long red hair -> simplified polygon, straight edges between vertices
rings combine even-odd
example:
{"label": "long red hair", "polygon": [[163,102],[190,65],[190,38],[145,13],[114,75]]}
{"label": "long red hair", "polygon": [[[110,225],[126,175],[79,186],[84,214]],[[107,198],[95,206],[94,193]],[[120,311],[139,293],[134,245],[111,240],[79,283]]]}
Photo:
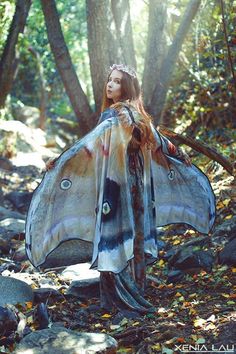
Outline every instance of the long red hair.
{"label": "long red hair", "polygon": [[109,108],[115,108],[119,109],[121,101],[129,100],[129,104],[130,104],[137,110],[140,115],[140,117],[136,123],[140,130],[141,134],[141,145],[147,144],[151,149],[154,143],[155,146],[155,140],[151,128],[152,117],[144,110],[142,95],[139,83],[137,77],[132,76],[127,73],[120,70],[122,72],[121,85],[121,93],[120,102],[113,103],[113,100],[108,98],[106,92],[106,87],[110,76],[112,72],[112,70],[108,75],[103,91],[102,105],[101,109],[102,113],[105,109]]}

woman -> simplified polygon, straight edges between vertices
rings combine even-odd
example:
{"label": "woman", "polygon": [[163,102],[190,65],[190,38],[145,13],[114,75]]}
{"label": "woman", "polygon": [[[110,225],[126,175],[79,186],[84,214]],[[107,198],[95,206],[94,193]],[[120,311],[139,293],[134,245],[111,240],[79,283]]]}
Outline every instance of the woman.
{"label": "woman", "polygon": [[[154,310],[151,304],[144,299],[146,265],[156,260],[158,256],[158,248],[156,227],[172,223],[187,223],[201,232],[207,233],[213,224],[215,212],[214,196],[208,180],[205,175],[190,163],[189,157],[156,131],[149,116],[143,108],[141,92],[135,71],[127,66],[114,64],[110,69],[103,96],[102,112],[97,127],[60,156],[56,161],[48,161],[47,166],[48,172],[34,196],[28,214],[26,229],[26,248],[28,256],[34,265],[39,266],[62,244],[74,239],[93,242],[92,267],[101,271],[100,284],[101,307],[110,310],[114,306],[120,309],[130,309],[145,313]],[[37,225],[41,225],[43,221],[44,227],[39,234]],[[75,213],[76,205],[79,209]],[[79,260],[79,250],[77,254]]]}

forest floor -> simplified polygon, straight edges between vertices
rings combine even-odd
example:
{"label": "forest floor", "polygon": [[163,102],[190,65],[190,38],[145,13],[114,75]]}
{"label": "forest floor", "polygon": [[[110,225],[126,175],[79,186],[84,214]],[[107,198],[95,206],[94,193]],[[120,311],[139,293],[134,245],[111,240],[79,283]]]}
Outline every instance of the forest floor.
{"label": "forest floor", "polygon": [[[99,308],[99,298],[94,298],[84,301],[71,297],[66,297],[64,293],[69,284],[60,278],[56,271],[47,272],[45,278],[50,279],[62,296],[58,299],[52,294],[46,301],[49,316],[52,323],[57,322],[68,328],[81,332],[101,332],[109,334],[118,341],[118,353],[137,353],[141,354],[154,353],[166,353],[213,352],[236,353],[236,285],[235,280],[236,266],[228,266],[215,263],[210,273],[200,269],[192,274],[186,274],[183,280],[176,283],[167,283],[168,263],[165,258],[165,251],[161,251],[159,260],[152,266],[148,268],[147,273],[153,277],[147,281],[146,297],[156,308],[155,312],[141,316],[136,313],[129,312],[121,314],[117,311],[107,313]],[[213,162],[206,161],[204,157],[195,157],[196,164],[207,172],[216,194],[216,205],[217,211],[216,226],[220,224],[225,220],[230,220],[235,213],[235,203],[227,194],[222,186],[224,180],[227,186],[232,179],[229,174]],[[5,174],[5,193],[15,190],[30,191],[35,188],[35,179],[40,180],[41,175],[35,176],[35,170],[24,168],[13,178],[11,174]],[[17,306],[18,312],[24,314],[29,330],[33,331],[39,329],[39,322],[34,315],[38,304],[30,303]],[[172,234],[162,239],[170,246],[180,245],[194,237],[199,235],[196,231],[188,230],[183,234]],[[0,353],[8,353],[13,351],[18,339],[14,334],[11,338],[0,338]],[[21,272],[33,273],[34,271],[29,261],[22,261],[21,266]],[[212,249],[215,255],[220,251],[223,245],[214,245]],[[226,147],[230,149],[229,154],[235,149],[235,142]],[[11,255],[1,256],[0,265],[4,262],[4,257],[10,259]],[[35,272],[34,276],[36,284],[39,273]],[[18,240],[19,244],[23,242],[22,238]],[[9,203],[6,207],[13,209]],[[175,225],[176,231],[179,227]]]}

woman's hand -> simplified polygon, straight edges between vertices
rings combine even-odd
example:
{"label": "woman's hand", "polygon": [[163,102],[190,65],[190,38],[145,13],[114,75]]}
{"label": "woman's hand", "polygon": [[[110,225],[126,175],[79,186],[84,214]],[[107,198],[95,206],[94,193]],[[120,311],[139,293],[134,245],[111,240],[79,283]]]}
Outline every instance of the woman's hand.
{"label": "woman's hand", "polygon": [[52,167],[53,169],[56,161],[56,158],[49,158],[47,162],[45,163],[46,167],[46,171],[48,171],[52,169]]}
{"label": "woman's hand", "polygon": [[183,160],[183,161],[187,166],[191,166],[191,160],[189,156],[185,151],[183,148],[178,147],[179,158]]}

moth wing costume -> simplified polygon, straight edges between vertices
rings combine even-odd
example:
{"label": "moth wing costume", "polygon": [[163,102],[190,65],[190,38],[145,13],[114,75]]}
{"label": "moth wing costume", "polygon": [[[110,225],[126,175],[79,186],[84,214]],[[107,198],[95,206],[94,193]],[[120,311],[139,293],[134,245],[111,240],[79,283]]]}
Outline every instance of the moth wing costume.
{"label": "moth wing costume", "polygon": [[[136,123],[141,115],[131,106],[121,105],[120,109],[109,108],[101,114],[99,124],[88,134],[59,156],[53,169],[45,173],[43,179],[34,192],[27,216],[26,229],[26,251],[30,260],[35,267],[45,268],[91,261],[91,268],[97,268],[104,276],[108,274],[106,292],[114,278],[120,296],[130,302],[130,294],[124,284],[129,284],[130,291],[135,289],[135,300],[138,295],[133,280],[127,281],[127,275],[124,271],[132,260],[136,261],[137,271],[141,274],[145,267],[142,252],[145,256],[145,264],[151,263],[158,258],[158,244],[156,227],[174,223],[185,223],[203,233],[208,233],[214,223],[215,215],[215,197],[207,177],[195,165],[187,166],[178,156],[178,151],[172,143],[152,127],[156,145],[154,151],[140,145],[139,150],[132,149],[132,143],[135,139]],[[145,305],[145,299],[141,298],[138,305],[131,305],[135,308],[140,305],[141,311]]]}

